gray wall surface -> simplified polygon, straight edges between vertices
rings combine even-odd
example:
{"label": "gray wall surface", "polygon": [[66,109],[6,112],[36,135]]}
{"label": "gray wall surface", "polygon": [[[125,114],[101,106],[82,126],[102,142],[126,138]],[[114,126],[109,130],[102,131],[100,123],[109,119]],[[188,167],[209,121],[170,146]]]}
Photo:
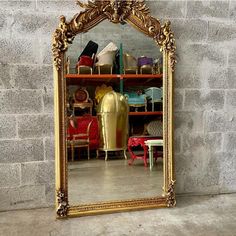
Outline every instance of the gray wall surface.
{"label": "gray wall surface", "polygon": [[[177,185],[176,192],[183,194],[202,194],[232,192],[236,192],[236,144],[236,43],[236,1],[172,1],[147,1],[153,15],[161,20],[170,18],[176,41],[178,62],[175,77],[175,156]],[[53,82],[51,48],[51,42],[52,34],[59,22],[59,16],[63,14],[69,19],[81,9],[72,1],[42,1],[38,0],[30,1],[24,1],[0,0],[0,7],[0,174],[0,210],[40,207],[50,206],[54,204],[54,143],[53,136]],[[106,31],[114,33],[113,25],[109,24]],[[97,34],[97,38],[101,40],[104,34]],[[139,42],[135,44],[136,48]]]}

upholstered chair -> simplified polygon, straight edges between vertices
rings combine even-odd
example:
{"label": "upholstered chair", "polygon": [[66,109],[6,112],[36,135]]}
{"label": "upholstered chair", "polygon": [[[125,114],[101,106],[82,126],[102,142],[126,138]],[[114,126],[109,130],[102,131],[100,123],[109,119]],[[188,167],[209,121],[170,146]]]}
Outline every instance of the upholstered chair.
{"label": "upholstered chair", "polygon": [[68,132],[68,139],[67,143],[69,143],[71,148],[71,151],[72,161],[74,161],[74,156],[75,148],[87,148],[87,151],[88,159],[90,159],[90,150],[97,150],[99,146],[99,138],[98,121],[96,117],[86,114],[86,115],[79,117],[77,117],[77,126],[76,128],[72,127],[69,123]]}

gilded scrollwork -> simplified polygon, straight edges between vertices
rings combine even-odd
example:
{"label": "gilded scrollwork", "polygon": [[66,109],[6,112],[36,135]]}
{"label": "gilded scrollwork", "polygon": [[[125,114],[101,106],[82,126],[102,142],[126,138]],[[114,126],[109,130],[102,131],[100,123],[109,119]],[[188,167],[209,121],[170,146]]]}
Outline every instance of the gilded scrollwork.
{"label": "gilded scrollwork", "polygon": [[154,198],[147,198],[131,200],[114,201],[106,202],[91,204],[82,204],[78,206],[74,206],[69,209],[69,215],[73,216],[73,214],[79,215],[83,215],[88,214],[92,212],[97,212],[102,211],[107,212],[111,211],[115,209],[117,211],[121,211],[133,209],[150,209],[158,207],[162,207],[166,205],[165,202],[165,198],[161,197],[158,197]]}
{"label": "gilded scrollwork", "polygon": [[167,193],[167,197],[166,201],[167,207],[174,207],[176,204],[175,194],[174,189],[175,181],[171,180],[170,185],[169,183],[169,187]]}
{"label": "gilded scrollwork", "polygon": [[65,217],[67,216],[69,207],[68,202],[65,197],[65,194],[63,190],[61,189],[59,189],[56,194],[57,194],[58,207],[57,208],[57,215],[60,217]]}
{"label": "gilded scrollwork", "polygon": [[158,45],[160,45],[161,49],[161,51],[163,51],[165,50],[169,52],[170,58],[170,65],[173,72],[175,69],[175,65],[177,62],[175,53],[176,49],[175,41],[173,32],[172,32],[170,27],[171,23],[172,22],[168,21],[161,27],[161,32],[158,39],[157,40]]}
{"label": "gilded scrollwork", "polygon": [[70,29],[69,25],[66,21],[66,18],[63,16],[61,16],[60,19],[59,27],[56,29],[53,35],[53,41],[52,48],[54,64],[58,71],[61,67],[61,53],[67,50],[68,46],[68,44],[70,44],[72,43],[75,36],[75,35]]}
{"label": "gilded scrollwork", "polygon": [[82,3],[81,1],[77,0],[77,4],[81,7],[84,8],[84,11],[82,11],[78,14],[75,15],[71,22],[71,26],[76,33],[85,32],[88,30],[84,27],[88,24],[90,24],[93,26],[89,28],[91,28],[96,25],[99,21],[98,18],[103,15],[103,8],[108,4],[107,1],[96,1],[98,0],[92,1],[88,1],[88,3]]}
{"label": "gilded scrollwork", "polygon": [[[80,19],[84,22],[100,14],[104,14],[111,22],[116,23],[124,23],[125,19],[131,14],[135,15],[140,18],[145,22],[146,15],[149,14],[149,9],[144,2],[144,0],[136,1],[138,0],[130,0],[126,1],[120,0],[108,0],[102,1],[98,0],[92,1],[88,1],[88,3],[82,3],[82,2],[78,0],[77,4],[82,7],[86,10],[85,12],[81,13]],[[85,13],[86,11],[86,14],[82,14]]]}

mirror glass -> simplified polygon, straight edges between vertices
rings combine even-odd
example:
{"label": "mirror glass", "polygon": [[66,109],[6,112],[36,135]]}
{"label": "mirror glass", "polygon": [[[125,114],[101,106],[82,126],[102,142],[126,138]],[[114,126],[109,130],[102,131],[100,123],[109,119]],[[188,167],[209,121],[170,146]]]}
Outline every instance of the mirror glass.
{"label": "mirror glass", "polygon": [[[68,74],[75,74],[86,75],[85,78],[68,78],[67,82],[68,134],[67,140],[68,178],[68,197],[70,205],[118,200],[124,200],[162,196],[164,183],[163,170],[163,151],[162,138],[163,134],[162,117],[162,55],[155,42],[129,25],[114,24],[104,21],[86,33],[77,35],[66,54],[69,58],[67,68]],[[100,77],[93,76],[89,77],[90,71],[87,67],[83,67],[80,55],[90,40],[98,44],[97,60],[93,57],[93,63],[98,65],[93,69],[93,74],[101,74]],[[122,44],[124,57],[121,63],[118,53],[112,54],[116,45],[118,52]],[[126,76],[119,78],[109,74],[120,74],[120,66],[123,65]],[[99,57],[99,53],[111,42],[110,49]],[[108,67],[111,56],[115,62],[112,68]],[[81,64],[78,72],[78,60],[79,56]],[[87,64],[88,58],[83,58]],[[117,92],[112,95],[111,90]]]}

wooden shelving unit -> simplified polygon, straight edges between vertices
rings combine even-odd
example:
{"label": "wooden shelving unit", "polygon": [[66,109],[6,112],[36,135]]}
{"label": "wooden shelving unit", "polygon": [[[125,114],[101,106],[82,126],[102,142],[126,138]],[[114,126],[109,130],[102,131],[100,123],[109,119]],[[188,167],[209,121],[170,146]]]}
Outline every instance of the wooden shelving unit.
{"label": "wooden shelving unit", "polygon": [[148,74],[97,74],[91,74],[93,75],[87,74],[66,74],[65,77],[68,85],[75,85],[78,83],[82,85],[94,84],[92,85],[94,85],[102,83],[119,83],[121,82],[125,84],[125,86],[137,86],[138,83],[142,86],[148,85],[149,86],[156,86],[160,85],[161,82],[162,84],[162,74],[154,74],[156,75]]}
{"label": "wooden shelving unit", "polygon": [[[134,86],[159,86],[159,88],[162,84],[162,74],[153,74],[155,75],[149,74],[66,74],[65,77],[68,86],[69,85],[77,85],[84,86],[88,85],[95,86],[100,85],[103,83],[108,84],[112,84],[121,85],[122,89],[127,87]],[[162,111],[152,111],[142,112],[136,111],[138,112],[129,112],[129,116],[160,116],[164,115]]]}
{"label": "wooden shelving unit", "polygon": [[161,111],[155,111],[153,112],[150,111],[146,112],[129,112],[129,115],[132,116],[162,116],[163,114],[163,112]]}

